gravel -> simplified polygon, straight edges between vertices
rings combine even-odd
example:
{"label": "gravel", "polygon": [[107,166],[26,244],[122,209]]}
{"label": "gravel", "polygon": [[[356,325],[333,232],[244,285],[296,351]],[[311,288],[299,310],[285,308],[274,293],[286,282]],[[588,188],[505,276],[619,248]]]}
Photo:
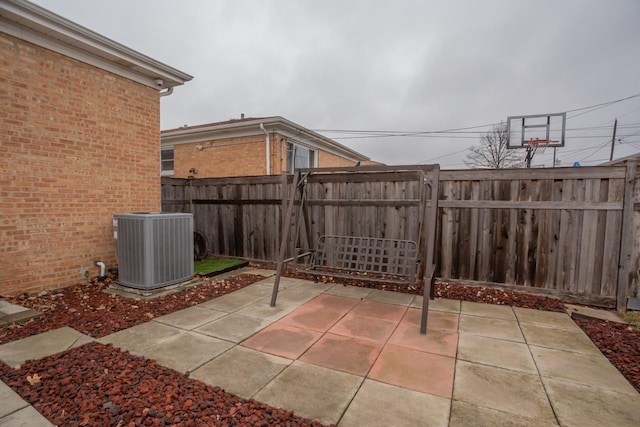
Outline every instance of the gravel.
{"label": "gravel", "polygon": [[27,362],[17,370],[10,369],[0,362],[0,377],[52,423],[61,426],[163,426],[167,425],[200,426],[322,426],[318,422],[296,416],[292,412],[274,408],[256,401],[242,399],[217,387],[206,385],[160,365],[151,360],[121,351],[111,346],[93,342],[40,360]]}
{"label": "gravel", "polygon": [[[104,425],[109,426],[149,425],[218,426],[321,426],[318,422],[296,416],[292,413],[251,400],[244,400],[217,387],[208,386],[149,360],[123,352],[109,345],[92,343],[36,361],[28,361],[17,370],[0,363],[0,378],[17,392],[53,423],[62,426]],[[22,295],[8,300],[44,312],[43,317],[21,325],[12,325],[0,330],[0,344],[64,326],[68,326],[96,338],[148,321],[155,317],[197,304],[234,291],[262,279],[261,276],[244,274],[224,280],[211,280],[200,286],[153,300],[133,300],[102,292],[108,283],[93,282],[36,295]],[[640,331],[619,323],[593,320],[575,320],[586,333],[635,388],[640,392]],[[560,312],[564,311],[564,305],[557,299],[500,289],[465,286],[453,283],[437,283],[435,296],[476,302],[498,304]],[[401,292],[422,292],[400,286],[379,284],[374,285],[349,279],[349,284]]]}

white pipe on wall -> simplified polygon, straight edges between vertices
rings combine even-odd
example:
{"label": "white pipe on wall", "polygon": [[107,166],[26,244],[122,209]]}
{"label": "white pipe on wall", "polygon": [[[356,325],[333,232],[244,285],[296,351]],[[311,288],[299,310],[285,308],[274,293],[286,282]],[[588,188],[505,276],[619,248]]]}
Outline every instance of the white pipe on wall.
{"label": "white pipe on wall", "polygon": [[263,132],[265,133],[266,137],[266,175],[270,175],[270,136],[268,132],[266,130],[263,123],[260,123],[260,127]]}

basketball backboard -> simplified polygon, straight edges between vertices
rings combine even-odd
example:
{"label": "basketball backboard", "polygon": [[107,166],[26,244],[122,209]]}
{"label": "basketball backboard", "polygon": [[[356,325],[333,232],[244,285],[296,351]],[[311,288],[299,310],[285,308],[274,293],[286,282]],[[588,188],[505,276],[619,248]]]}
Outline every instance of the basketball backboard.
{"label": "basketball backboard", "polygon": [[566,118],[566,113],[555,113],[553,114],[546,114],[519,116],[509,116],[507,119],[507,148],[512,149],[521,149],[530,147],[530,141],[536,144],[544,140],[546,146],[551,147],[563,147],[565,140]]}

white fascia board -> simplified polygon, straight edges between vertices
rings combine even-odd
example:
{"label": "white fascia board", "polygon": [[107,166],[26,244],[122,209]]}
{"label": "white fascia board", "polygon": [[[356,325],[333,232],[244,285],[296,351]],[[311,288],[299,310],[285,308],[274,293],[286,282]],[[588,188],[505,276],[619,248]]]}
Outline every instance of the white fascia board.
{"label": "white fascia board", "polygon": [[358,154],[354,155],[352,151],[339,150],[338,147],[323,140],[315,138],[313,139],[308,136],[298,132],[294,133],[288,130],[282,130],[278,133],[283,136],[290,142],[317,150],[323,151],[328,153],[348,160],[357,161],[369,160],[368,157]]}
{"label": "white fascia board", "polygon": [[194,130],[188,133],[175,133],[173,132],[161,135],[161,145],[164,146],[185,144],[202,142],[206,142],[224,139],[250,136],[257,135],[264,135],[261,129],[257,128],[257,130],[253,129],[242,129],[222,131],[215,131],[200,129]]}
{"label": "white fascia board", "polygon": [[[0,31],[53,51],[160,90],[161,89],[181,85],[194,77],[144,55],[38,6],[22,0],[0,0]],[[154,80],[163,79],[163,87],[158,87]]]}
{"label": "white fascia board", "polygon": [[264,134],[259,124],[263,124],[267,132],[275,131],[289,139],[293,140],[297,143],[344,158],[355,161],[371,160],[369,158],[324,136],[296,124],[279,116],[275,116],[258,119],[224,123],[207,126],[172,130],[171,132],[161,133],[161,140],[163,144],[174,143],[186,143],[210,141],[210,140]]}

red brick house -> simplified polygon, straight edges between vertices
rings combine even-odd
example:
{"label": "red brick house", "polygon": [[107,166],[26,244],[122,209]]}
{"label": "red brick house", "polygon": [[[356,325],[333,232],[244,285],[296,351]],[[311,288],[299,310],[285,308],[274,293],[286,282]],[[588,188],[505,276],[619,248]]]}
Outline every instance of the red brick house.
{"label": "red brick house", "polygon": [[363,164],[372,164],[369,158],[331,139],[310,130],[279,116],[258,118],[244,118],[222,122],[165,130],[161,131],[162,157],[162,175],[183,178],[191,176],[202,178],[241,176],[278,175],[284,171],[291,172],[297,167],[327,167],[354,166],[359,162]]}
{"label": "red brick house", "polygon": [[94,261],[101,261],[111,268],[116,264],[113,238],[112,215],[120,212],[160,210],[160,97],[193,77],[159,62],[24,0],[0,0],[0,162],[3,172],[0,176],[0,295],[54,288],[81,282],[100,273]]}

